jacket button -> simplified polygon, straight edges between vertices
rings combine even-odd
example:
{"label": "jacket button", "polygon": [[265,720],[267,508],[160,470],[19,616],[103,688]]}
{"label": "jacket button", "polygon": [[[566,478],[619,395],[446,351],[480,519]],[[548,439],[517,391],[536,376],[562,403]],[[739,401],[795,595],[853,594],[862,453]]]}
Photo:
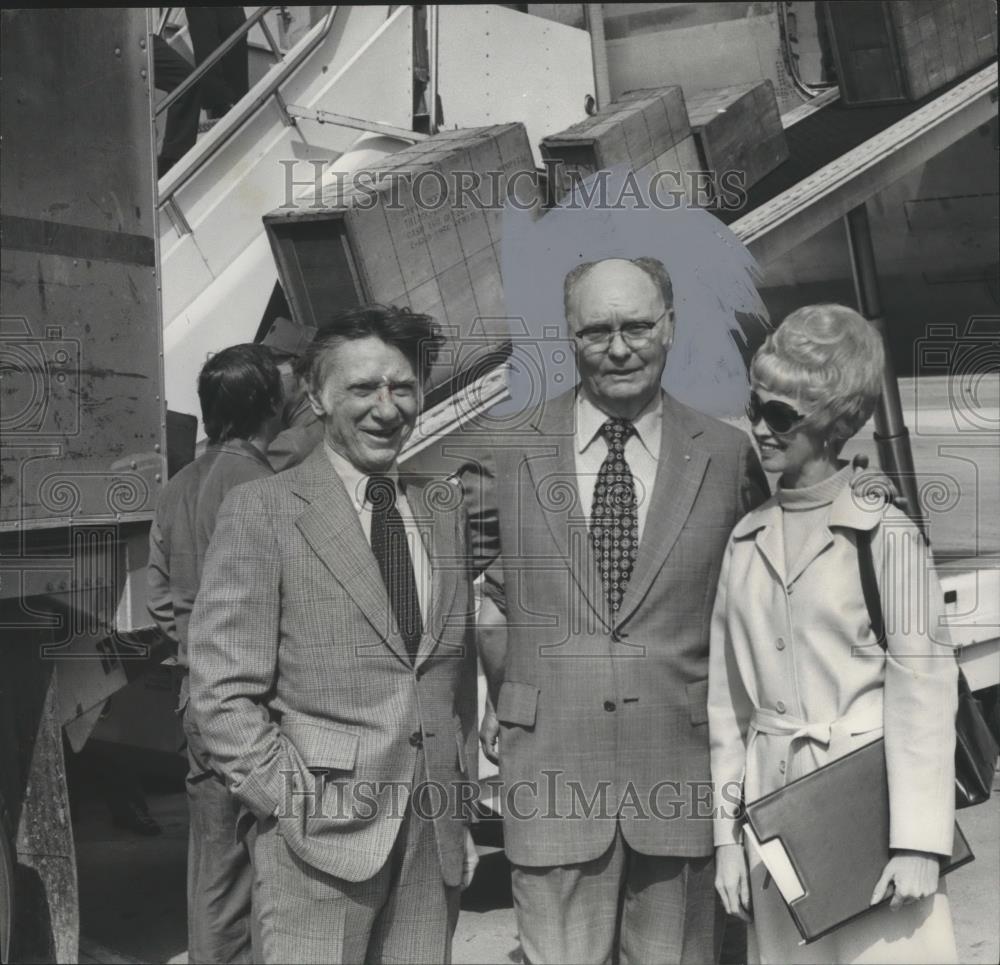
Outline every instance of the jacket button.
{"label": "jacket button", "polygon": [[777,650],[782,651],[785,647],[785,642],[783,638],[779,637],[776,642],[776,646]]}
{"label": "jacket button", "polygon": [[422,735],[420,731],[415,731],[410,735],[409,740],[410,745],[416,748],[422,747]]}
{"label": "jacket button", "polygon": [[604,710],[608,712],[613,712],[616,708],[616,704],[612,701],[608,700],[603,703]]}
{"label": "jacket button", "polygon": [[776,711],[780,714],[784,714],[786,711],[786,705],[780,700],[776,702],[775,707]]}
{"label": "jacket button", "polygon": [[778,765],[778,769],[781,774],[784,774],[786,769],[786,762],[783,760],[781,760]]}

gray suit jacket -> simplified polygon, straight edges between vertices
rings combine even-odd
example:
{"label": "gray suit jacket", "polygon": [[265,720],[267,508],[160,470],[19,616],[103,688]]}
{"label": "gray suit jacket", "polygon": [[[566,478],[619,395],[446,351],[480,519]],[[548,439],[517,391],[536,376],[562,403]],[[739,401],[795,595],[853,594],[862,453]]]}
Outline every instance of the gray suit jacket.
{"label": "gray suit jacket", "polygon": [[425,778],[414,770],[422,743],[428,779],[440,783],[453,799],[435,821],[443,876],[448,885],[460,882],[465,844],[461,783],[475,779],[476,667],[472,638],[473,599],[465,541],[465,509],[460,486],[443,482],[407,485],[407,497],[432,561],[432,601],[414,666],[393,619],[382,577],[346,490],[321,448],[301,465],[284,473],[236,488],[224,502],[204,567],[201,587],[190,626],[191,707],[209,752],[237,799],[260,820],[278,812],[280,834],[305,863],[352,882],[369,878],[384,864],[398,832],[412,784]]}
{"label": "gray suit jacket", "polygon": [[508,647],[496,711],[501,724],[501,773],[506,789],[505,840],[508,856],[517,864],[536,866],[573,863],[598,857],[610,845],[618,823],[630,845],[640,853],[689,856],[712,853],[712,806],[706,709],[710,620],[719,570],[729,532],[742,516],[766,497],[768,485],[746,434],[684,406],[665,394],[660,459],[638,556],[617,620],[609,613],[575,478],[574,396],[572,392],[548,402],[522,421],[519,431],[491,440],[494,495],[487,493],[474,518],[487,523],[498,513],[500,559],[491,566],[507,616]]}

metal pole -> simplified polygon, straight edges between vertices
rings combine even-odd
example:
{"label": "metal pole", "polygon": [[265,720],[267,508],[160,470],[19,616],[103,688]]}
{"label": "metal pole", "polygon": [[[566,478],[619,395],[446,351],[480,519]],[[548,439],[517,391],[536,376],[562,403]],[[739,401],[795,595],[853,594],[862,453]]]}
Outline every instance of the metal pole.
{"label": "metal pole", "polygon": [[595,87],[595,96],[598,110],[608,107],[611,102],[610,86],[606,47],[602,3],[586,3],[582,5],[585,13],[587,29],[590,33]]}
{"label": "metal pole", "polygon": [[428,84],[426,97],[429,120],[429,133],[434,134],[438,132],[438,78],[439,16],[439,6],[435,4],[427,6],[428,46]]}
{"label": "metal pole", "polygon": [[882,393],[875,412],[875,438],[881,466],[892,479],[906,502],[908,512],[921,529],[926,530],[907,427],[904,420],[898,383],[888,343],[886,323],[882,314],[877,271],[866,204],[864,203],[847,212],[845,219],[858,310],[879,331],[885,350],[885,362],[882,380]]}

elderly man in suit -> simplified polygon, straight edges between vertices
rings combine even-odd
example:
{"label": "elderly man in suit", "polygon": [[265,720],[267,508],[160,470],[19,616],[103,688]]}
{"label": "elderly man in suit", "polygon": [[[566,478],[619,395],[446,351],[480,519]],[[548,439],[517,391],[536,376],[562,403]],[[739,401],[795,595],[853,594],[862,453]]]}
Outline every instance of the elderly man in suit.
{"label": "elderly man in suit", "polygon": [[[728,534],[739,518],[765,498],[768,485],[747,435],[678,403],[659,386],[675,328],[671,280],[660,261],[612,259],[579,266],[565,280],[565,312],[577,350],[580,385],[529,414],[519,431],[493,439],[485,476],[494,478],[495,493],[479,491],[475,518],[489,523],[498,512],[500,554],[488,571],[490,597],[506,615],[507,633],[482,638],[481,653],[498,721],[506,851],[513,865],[513,892],[522,946],[529,962],[707,962],[719,959],[721,920],[715,896],[707,713],[708,641],[714,589]],[[486,725],[483,736],[486,751],[497,737]]]}
{"label": "elderly man in suit", "polygon": [[463,495],[456,484],[407,480],[397,470],[397,455],[416,424],[425,374],[443,340],[430,317],[370,305],[339,315],[310,346],[306,358],[312,406],[324,423],[324,443],[296,468],[236,489],[221,508],[190,630],[191,701],[205,745],[256,832],[252,846],[255,877],[253,907],[257,956],[268,962],[448,961],[460,887],[470,881],[476,859],[466,820],[475,768],[475,649],[470,638],[472,608]]}

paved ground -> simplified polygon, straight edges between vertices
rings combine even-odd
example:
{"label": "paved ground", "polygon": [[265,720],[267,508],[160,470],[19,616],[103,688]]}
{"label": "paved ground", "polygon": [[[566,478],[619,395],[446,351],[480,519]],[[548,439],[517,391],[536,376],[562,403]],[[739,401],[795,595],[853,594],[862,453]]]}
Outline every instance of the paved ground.
{"label": "paved ground", "polygon": [[[143,838],[112,828],[105,810],[95,802],[84,802],[76,826],[79,862],[83,962],[186,963],[185,885],[186,807],[183,793],[150,795],[150,809],[165,830],[158,838]],[[949,882],[959,947],[959,961],[973,965],[994,965],[1000,958],[1000,780],[997,793],[988,804],[960,813],[960,822],[978,859],[955,873]],[[500,852],[484,856],[474,885],[465,895],[454,948],[454,961],[458,964],[520,962],[520,958],[511,900],[508,865]]]}

